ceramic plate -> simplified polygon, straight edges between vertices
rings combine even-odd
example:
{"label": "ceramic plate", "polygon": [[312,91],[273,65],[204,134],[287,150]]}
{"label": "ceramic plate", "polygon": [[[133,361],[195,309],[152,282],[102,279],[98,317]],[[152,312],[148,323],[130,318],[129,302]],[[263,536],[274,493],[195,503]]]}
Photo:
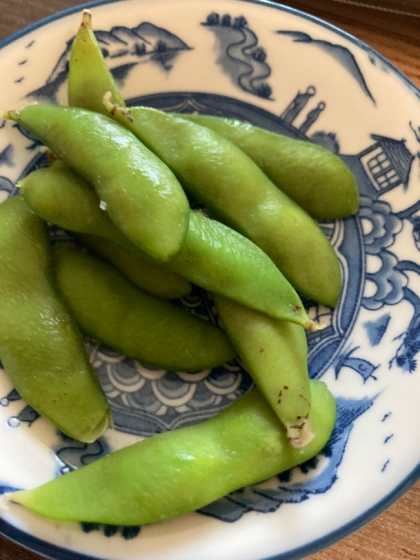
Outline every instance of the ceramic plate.
{"label": "ceramic plate", "polygon": [[[416,364],[420,347],[420,210],[419,193],[420,93],[410,81],[372,49],[330,25],[295,10],[270,3],[232,0],[131,0],[91,4],[93,21],[104,55],[127,100],[170,111],[206,113],[236,117],[295,138],[318,143],[340,155],[356,175],[362,199],[358,216],[321,224],[341,260],[344,281],[341,299],[334,312],[307,301],[309,315],[328,324],[324,331],[309,334],[310,376],[326,381],[338,402],[338,422],[327,448],[317,458],[272,480],[238,491],[193,514],[151,526],[127,528],[47,521],[15,505],[3,510],[0,531],[29,548],[56,559],[157,559],[162,560],[300,558],[336,541],[376,516],[418,478],[420,458],[420,406],[420,373]],[[145,436],[195,423],[218,413],[252,386],[250,378],[237,362],[194,375],[150,369],[89,340],[89,353],[112,407],[116,428],[91,446],[67,439],[23,402],[0,370],[0,493],[38,485]],[[31,102],[65,103],[68,50],[81,18],[80,9],[65,12],[26,29],[3,42],[0,55],[1,107],[9,110]],[[19,126],[0,120],[0,194],[3,199],[16,193],[15,182],[36,167],[46,164],[37,140]],[[182,305],[214,319],[214,309],[206,294],[197,289]],[[59,238],[68,235],[55,229],[51,234]]]}

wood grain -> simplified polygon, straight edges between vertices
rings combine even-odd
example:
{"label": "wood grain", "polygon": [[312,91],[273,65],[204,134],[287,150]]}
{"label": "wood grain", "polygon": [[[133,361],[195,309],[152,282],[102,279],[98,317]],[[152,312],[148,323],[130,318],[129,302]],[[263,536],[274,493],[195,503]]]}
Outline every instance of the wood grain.
{"label": "wood grain", "polygon": [[[326,0],[315,2],[311,0],[287,0],[283,3],[310,13],[324,19],[361,39],[386,57],[404,72],[420,87],[420,22],[418,18],[346,4],[333,0]],[[420,483],[418,483],[389,509],[367,526],[338,543],[310,557],[311,560],[411,560],[420,559]],[[0,40],[29,24],[54,13],[81,4],[73,0],[13,0],[0,0]],[[0,560],[39,560],[41,557],[0,536]],[[401,9],[413,9],[420,12],[419,0],[401,0],[397,2],[390,0],[367,0],[366,3],[378,4],[391,9],[395,4]]]}
{"label": "wood grain", "polygon": [[420,19],[411,16],[407,16],[336,2],[332,0],[314,3],[310,0],[295,0],[291,1],[285,0],[283,4],[291,6],[319,17],[339,27],[370,45],[387,58],[415,82],[420,88]]}

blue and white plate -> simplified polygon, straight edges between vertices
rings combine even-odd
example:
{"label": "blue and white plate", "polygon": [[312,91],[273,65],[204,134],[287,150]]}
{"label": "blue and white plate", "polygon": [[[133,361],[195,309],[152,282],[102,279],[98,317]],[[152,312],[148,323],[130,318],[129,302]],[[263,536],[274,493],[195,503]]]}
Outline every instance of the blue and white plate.
{"label": "blue and white plate", "polygon": [[[316,459],[268,481],[234,493],[196,513],[151,526],[127,528],[48,521],[14,505],[1,509],[0,532],[54,559],[185,560],[255,560],[265,558],[297,559],[334,542],[373,518],[417,480],[420,470],[420,372],[417,362],[420,352],[420,92],[409,80],[372,49],[336,28],[295,10],[270,3],[234,0],[128,0],[92,3],[93,23],[106,59],[127,100],[172,111],[205,113],[237,117],[292,137],[318,143],[340,155],[357,176],[362,202],[357,216],[321,225],[340,257],[344,280],[343,294],[335,312],[306,301],[310,315],[327,323],[326,330],[309,334],[311,377],[327,382],[338,402],[338,421],[329,445]],[[87,445],[65,438],[21,400],[4,373],[0,370],[0,493],[38,485],[140,438],[200,421],[221,411],[253,385],[248,375],[238,362],[194,375],[150,369],[90,340],[86,343],[113,411],[116,427],[95,444]],[[2,43],[0,107],[10,110],[31,102],[66,103],[67,56],[81,17],[80,9],[65,12],[26,29]],[[17,125],[0,119],[0,199],[16,194],[15,182],[34,168],[45,164],[38,140]],[[214,306],[204,293],[198,289],[182,303],[199,314],[214,317]],[[53,228],[52,236],[63,237],[67,234]]]}

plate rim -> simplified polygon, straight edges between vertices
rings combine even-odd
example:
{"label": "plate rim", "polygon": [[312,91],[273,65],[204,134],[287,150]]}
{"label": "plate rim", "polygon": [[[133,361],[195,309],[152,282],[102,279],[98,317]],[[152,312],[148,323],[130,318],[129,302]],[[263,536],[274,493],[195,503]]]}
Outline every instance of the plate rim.
{"label": "plate rim", "polygon": [[[391,68],[398,76],[404,82],[411,88],[420,100],[420,87],[415,84],[403,71],[387,58],[375,49],[354,35],[331,23],[319,17],[294,7],[270,0],[234,0],[232,1],[261,5],[281,11],[291,13],[317,24],[343,37],[364,50],[374,53],[382,63]],[[20,38],[31,32],[52,22],[66,17],[82,10],[109,4],[130,1],[128,0],[90,0],[92,1],[75,6],[66,9],[41,19],[23,28],[0,40],[0,50]],[[157,1],[166,1],[164,0],[154,0]],[[136,0],[140,2],[143,0]]]}
{"label": "plate rim", "polygon": [[[388,508],[407,492],[420,478],[420,462],[407,477],[390,493],[370,508],[353,520],[318,539],[300,547],[278,554],[263,558],[260,560],[300,560],[338,543],[343,539],[365,526]],[[0,518],[0,534],[19,545],[29,550],[43,555],[51,560],[100,560],[101,557],[89,555],[59,546],[25,532]],[[57,553],[60,555],[50,556],[51,553]]]}
{"label": "plate rim", "polygon": [[[297,548],[288,551],[262,558],[261,560],[300,560],[335,544],[365,526],[387,509],[401,497],[420,480],[420,461],[407,476],[389,493],[364,512],[347,523],[323,536]],[[420,99],[420,88],[399,68],[387,58],[362,40],[337,26],[311,14],[294,7],[275,2],[271,0],[235,0],[233,1],[259,5],[296,15],[328,30],[344,38],[366,52],[371,52],[387,67],[392,70],[413,93]],[[23,531],[0,517],[0,534],[16,544],[53,560],[98,560],[102,557],[93,556],[62,547]],[[17,40],[42,27],[86,9],[128,1],[129,0],[92,0],[63,10],[41,19],[23,28],[0,40],[0,51]],[[143,0],[137,0],[140,4]]]}

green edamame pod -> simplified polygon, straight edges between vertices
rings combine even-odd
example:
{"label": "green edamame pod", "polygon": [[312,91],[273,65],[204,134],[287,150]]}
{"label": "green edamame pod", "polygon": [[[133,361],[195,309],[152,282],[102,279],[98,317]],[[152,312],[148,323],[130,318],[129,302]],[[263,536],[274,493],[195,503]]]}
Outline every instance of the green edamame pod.
{"label": "green edamame pod", "polygon": [[126,243],[139,249],[119,230],[106,211],[102,210],[99,198],[92,186],[62,161],[57,160],[49,167],[37,169],[25,177],[17,184],[27,203],[35,213],[45,220],[61,227],[66,230],[106,237],[122,244]]}
{"label": "green edamame pod", "polygon": [[313,436],[308,418],[311,405],[311,396],[307,360],[307,343],[304,328],[289,322],[276,320],[220,296],[214,295],[216,306],[230,339],[258,387],[285,428],[289,443],[294,447],[305,447]]}
{"label": "green edamame pod", "polygon": [[[238,120],[204,115],[179,114],[175,116],[187,119],[212,129],[235,144],[259,166],[272,182],[314,218],[319,220],[338,219],[348,216],[357,212],[359,201],[358,188],[354,177],[350,170],[338,156],[316,144],[286,137]],[[68,91],[69,105],[88,109],[107,114],[102,99],[104,94],[110,90],[115,103],[121,106],[125,106],[122,96],[108,68],[91,27],[91,13],[84,9],[81,25],[72,46],[68,82]]]}
{"label": "green edamame pod", "polygon": [[[224,225],[196,212],[190,212],[188,232],[179,252],[166,263],[158,263],[205,289],[224,296],[274,317],[292,321],[312,330],[318,328],[308,317],[297,294],[264,252],[248,239]],[[52,173],[53,168],[45,168],[30,175],[20,183],[25,198],[33,211],[47,221],[71,231],[100,235],[121,245],[144,258],[150,258],[125,237],[99,206],[99,199],[87,183],[75,173],[70,172],[65,180],[46,180],[47,174]]]}
{"label": "green edamame pod", "polygon": [[257,389],[242,397],[220,414],[200,424],[157,435],[111,454],[106,457],[34,489],[10,494],[9,498],[46,517],[64,520],[87,521],[123,525],[144,525],[181,515],[200,508],[239,488],[262,481],[309,459],[317,454],[326,445],[334,426],[336,413],[335,400],[324,383],[312,381],[313,404],[310,414],[315,436],[305,449],[295,449],[289,445],[283,428]]}
{"label": "green edamame pod", "polygon": [[341,272],[338,259],[330,243],[316,223],[310,216],[275,186],[252,160],[230,141],[211,130],[192,122],[146,107],[121,108],[111,103],[109,96],[105,96],[104,102],[115,119],[130,130],[170,167],[185,188],[205,204],[209,206],[229,225],[250,239],[265,251],[299,293],[321,304],[334,307],[337,303],[341,288]]}
{"label": "green edamame pod", "polygon": [[3,116],[16,122],[28,129],[44,142],[58,158],[63,160],[93,185],[112,219],[129,238],[144,251],[159,260],[167,260],[179,250],[188,228],[189,204],[181,187],[171,171],[131,133],[104,115],[76,108],[39,104],[27,106],[18,111],[6,112]]}
{"label": "green edamame pod", "polygon": [[93,253],[114,266],[124,274],[133,284],[151,294],[164,299],[175,299],[184,297],[190,293],[192,288],[191,283],[178,274],[148,261],[117,243],[98,235],[80,234],[74,234],[74,236]]}
{"label": "green edamame pod", "polygon": [[13,197],[0,204],[0,358],[14,386],[25,401],[69,436],[84,442],[94,442],[111,425],[111,415],[107,401],[89,361],[79,330],[55,290],[52,279],[51,262],[51,252],[46,223],[31,212],[22,197]]}
{"label": "green edamame pod", "polygon": [[321,328],[308,317],[298,295],[265,253],[249,240],[230,228],[197,212],[191,212],[188,234],[179,252],[170,262],[171,269],[185,276],[198,285],[214,293],[218,293],[245,305],[274,317],[294,322],[310,330],[317,330]]}
{"label": "green edamame pod", "polygon": [[359,195],[356,181],[351,171],[339,157],[328,150],[314,143],[295,139],[268,131],[239,120],[195,114],[175,114],[173,115],[207,127],[231,141],[249,156],[262,170],[274,184],[315,219],[322,220],[343,218],[357,212],[359,203]]}
{"label": "green edamame pod", "polygon": [[124,105],[124,101],[119,89],[115,83],[105,61],[92,29],[91,22],[91,14],[89,10],[83,10],[82,21],[77,34],[73,41],[70,55],[68,79],[68,100],[69,106],[83,108],[103,114],[107,114],[102,101],[102,97],[107,91],[111,91],[114,99],[118,99],[118,104]]}
{"label": "green edamame pod", "polygon": [[204,320],[189,313],[185,310],[153,297],[137,288],[112,266],[85,252],[63,244],[56,244],[53,250],[55,279],[59,291],[82,331],[133,359],[164,369],[191,372],[200,371],[220,365],[234,358],[236,354],[224,331]]}
{"label": "green edamame pod", "polygon": [[[191,284],[181,276],[126,249],[114,241],[106,240],[105,236],[110,229],[117,240],[126,242],[127,238],[117,230],[107,213],[100,209],[98,198],[94,190],[63,162],[56,160],[51,167],[38,169],[31,173],[17,184],[30,207],[42,218],[72,231],[87,233],[75,236],[91,250],[121,270],[134,284],[152,294],[167,299],[182,297],[191,292]],[[54,207],[53,217],[50,208],[52,203]]]}

